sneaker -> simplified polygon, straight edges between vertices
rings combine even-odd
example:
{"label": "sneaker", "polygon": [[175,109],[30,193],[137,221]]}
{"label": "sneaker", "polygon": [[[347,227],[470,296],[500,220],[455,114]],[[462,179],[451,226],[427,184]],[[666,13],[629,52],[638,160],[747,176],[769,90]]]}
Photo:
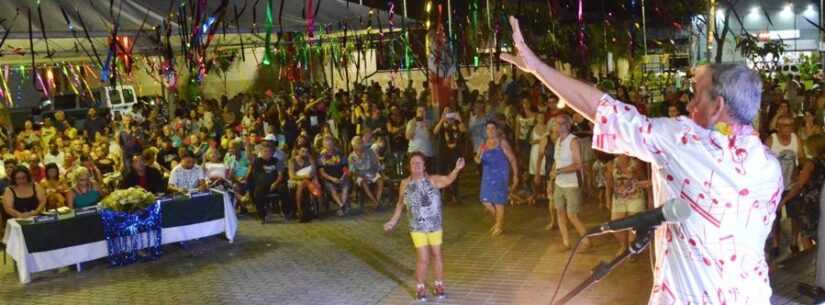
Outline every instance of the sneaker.
{"label": "sneaker", "polygon": [[444,300],[442,299],[446,299],[446,294],[443,283],[439,282],[436,282],[434,285],[434,290],[433,294],[439,299]]}
{"label": "sneaker", "polygon": [[427,302],[426,288],[425,285],[421,284],[418,284],[416,290],[417,290],[416,295],[416,299],[420,302]]}

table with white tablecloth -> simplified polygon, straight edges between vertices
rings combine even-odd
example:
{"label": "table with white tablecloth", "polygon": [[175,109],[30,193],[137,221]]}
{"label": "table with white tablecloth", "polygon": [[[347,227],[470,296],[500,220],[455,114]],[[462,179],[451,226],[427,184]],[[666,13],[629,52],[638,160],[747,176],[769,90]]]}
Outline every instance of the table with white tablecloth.
{"label": "table with white tablecloth", "polygon": [[[16,262],[20,283],[30,283],[32,273],[49,270],[107,257],[109,255],[107,243],[104,237],[102,221],[97,213],[88,215],[77,215],[51,222],[35,223],[20,221],[12,219],[7,222],[3,241],[6,245],[6,252]],[[214,190],[210,193],[196,194],[188,197],[160,200],[162,217],[161,228],[162,244],[174,243],[206,237],[223,233],[231,243],[234,239],[237,228],[237,220],[230,195],[224,192]]]}

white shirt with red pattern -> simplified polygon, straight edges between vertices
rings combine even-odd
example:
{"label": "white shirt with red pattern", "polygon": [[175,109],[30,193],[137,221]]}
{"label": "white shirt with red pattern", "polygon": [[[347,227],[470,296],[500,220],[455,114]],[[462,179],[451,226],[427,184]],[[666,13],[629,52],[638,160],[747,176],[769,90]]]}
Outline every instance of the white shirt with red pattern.
{"label": "white shirt with red pattern", "polygon": [[657,207],[672,198],[682,198],[681,204],[689,204],[693,213],[686,221],[660,226],[656,231],[654,281],[649,305],[749,304],[754,305],[768,305],[772,294],[764,254],[764,246],[774,220],[776,209],[783,187],[779,162],[748,126],[727,135],[701,127],[687,117],[669,118],[649,118],[641,114],[633,107],[605,95],[597,108],[592,147],[605,152],[627,154],[652,164],[654,203]]}

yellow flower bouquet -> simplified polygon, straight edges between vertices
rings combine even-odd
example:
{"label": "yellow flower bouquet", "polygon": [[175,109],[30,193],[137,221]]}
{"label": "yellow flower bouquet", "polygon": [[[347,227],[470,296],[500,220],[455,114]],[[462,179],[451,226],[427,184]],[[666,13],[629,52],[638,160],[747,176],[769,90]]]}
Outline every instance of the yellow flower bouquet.
{"label": "yellow flower bouquet", "polygon": [[101,202],[102,208],[114,211],[131,213],[136,211],[145,209],[155,203],[156,197],[151,193],[140,187],[133,187],[127,189],[117,190],[105,197]]}

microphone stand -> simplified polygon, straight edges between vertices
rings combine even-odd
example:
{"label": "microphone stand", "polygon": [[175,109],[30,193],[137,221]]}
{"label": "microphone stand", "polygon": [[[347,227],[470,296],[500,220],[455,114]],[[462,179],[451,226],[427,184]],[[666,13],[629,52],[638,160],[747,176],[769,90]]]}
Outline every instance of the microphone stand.
{"label": "microphone stand", "polygon": [[645,249],[649,244],[654,227],[647,227],[636,231],[637,233],[636,237],[634,240],[622,254],[616,257],[611,261],[607,263],[601,261],[592,271],[591,276],[577,286],[558,301],[552,305],[564,305],[587,288],[598,282],[608,275],[611,271],[631,256],[639,253]]}

